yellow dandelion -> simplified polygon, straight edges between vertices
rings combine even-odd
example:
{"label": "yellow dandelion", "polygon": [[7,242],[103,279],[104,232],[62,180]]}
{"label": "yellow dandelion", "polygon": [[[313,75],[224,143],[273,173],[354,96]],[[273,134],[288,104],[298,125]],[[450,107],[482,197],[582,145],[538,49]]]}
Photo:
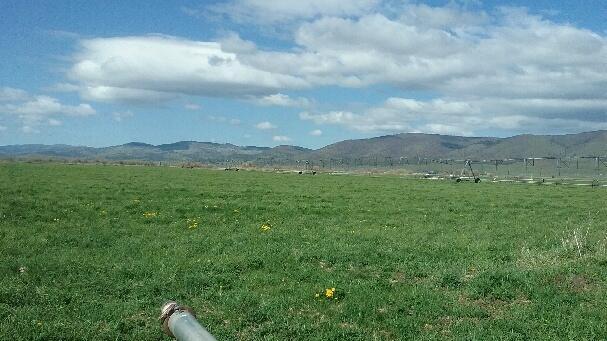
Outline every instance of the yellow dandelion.
{"label": "yellow dandelion", "polygon": [[325,290],[325,296],[328,298],[334,298],[336,290],[335,288],[328,288],[326,289]]}
{"label": "yellow dandelion", "polygon": [[198,220],[194,218],[188,218],[187,220],[188,228],[191,229],[197,228],[199,223],[198,224]]}
{"label": "yellow dandelion", "polygon": [[272,227],[269,223],[265,223],[261,225],[260,229],[264,232],[269,231]]}
{"label": "yellow dandelion", "polygon": [[157,216],[158,214],[157,212],[151,211],[149,212],[144,212],[143,215],[145,218],[153,218]]}

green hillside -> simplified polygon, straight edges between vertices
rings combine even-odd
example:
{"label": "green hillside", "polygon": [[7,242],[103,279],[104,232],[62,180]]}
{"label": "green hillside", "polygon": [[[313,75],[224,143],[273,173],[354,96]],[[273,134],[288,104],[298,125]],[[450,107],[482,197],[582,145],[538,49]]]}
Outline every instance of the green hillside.
{"label": "green hillside", "polygon": [[69,158],[91,160],[123,160],[220,162],[226,161],[287,160],[315,160],[373,158],[382,158],[389,157],[397,159],[401,157],[414,158],[451,159],[492,159],[545,157],[607,156],[607,130],[565,135],[520,135],[506,138],[484,137],[466,137],[432,134],[410,133],[392,135],[363,139],[341,141],[316,150],[295,146],[280,145],[274,148],[190,141],[184,141],[156,146],[144,143],[135,142],[122,145],[100,148],[60,145],[24,145],[0,146],[0,157],[34,157]]}

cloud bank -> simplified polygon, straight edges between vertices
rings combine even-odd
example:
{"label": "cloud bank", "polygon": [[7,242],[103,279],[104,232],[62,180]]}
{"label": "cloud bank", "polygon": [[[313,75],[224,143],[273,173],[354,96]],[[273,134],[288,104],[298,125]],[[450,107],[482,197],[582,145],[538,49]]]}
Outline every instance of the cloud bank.
{"label": "cloud bank", "polygon": [[[604,128],[607,114],[607,38],[602,34],[568,24],[555,22],[520,8],[499,8],[490,13],[451,3],[442,7],[408,3],[391,6],[386,2],[363,0],[344,2],[330,0],[284,1],[238,0],[206,8],[235,22],[280,25],[288,21],[297,23],[290,38],[291,48],[260,48],[255,42],[242,40],[237,34],[230,34],[222,39],[204,42],[159,35],[84,39],[68,74],[85,100],[117,102],[167,101],[178,96],[199,96],[249,99],[260,105],[308,108],[310,102],[305,98],[293,98],[285,93],[294,90],[313,90],[331,86],[362,89],[377,85],[388,86],[404,95],[386,98],[384,102],[359,110],[336,108],[322,112],[304,111],[299,118],[321,125],[332,124],[355,130],[381,132],[418,131],[468,135],[487,130],[500,130],[509,133],[552,130],[560,132]],[[403,94],[414,91],[429,93],[429,98],[409,98]],[[16,96],[5,91],[0,97]]]}

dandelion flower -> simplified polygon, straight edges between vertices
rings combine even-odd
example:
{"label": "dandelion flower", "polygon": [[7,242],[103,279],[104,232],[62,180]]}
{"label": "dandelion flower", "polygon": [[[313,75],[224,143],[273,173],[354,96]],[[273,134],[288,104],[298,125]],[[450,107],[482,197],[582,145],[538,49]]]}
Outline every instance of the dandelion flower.
{"label": "dandelion flower", "polygon": [[144,212],[143,215],[145,218],[153,218],[157,216],[158,214],[157,212],[151,211],[149,212]]}
{"label": "dandelion flower", "polygon": [[191,218],[193,219],[188,218],[187,221],[188,227],[189,229],[193,229],[198,227],[198,223],[197,219]]}
{"label": "dandelion flower", "polygon": [[328,298],[333,298],[335,294],[336,290],[335,288],[329,288],[325,289],[325,296]]}
{"label": "dandelion flower", "polygon": [[261,225],[260,229],[264,232],[269,231],[272,227],[269,223],[265,223]]}

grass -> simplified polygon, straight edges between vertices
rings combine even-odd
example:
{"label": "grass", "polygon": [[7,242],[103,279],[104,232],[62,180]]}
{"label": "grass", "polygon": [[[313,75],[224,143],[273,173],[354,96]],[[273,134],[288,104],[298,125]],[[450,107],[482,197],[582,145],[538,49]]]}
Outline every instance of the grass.
{"label": "grass", "polygon": [[[191,306],[198,312],[199,320],[220,340],[264,340],[525,339],[607,339],[607,204],[605,189],[570,187],[412,180],[395,177],[343,176],[211,171],[199,169],[0,163],[0,339],[93,339],[164,340],[157,319],[161,304],[170,298]],[[333,299],[324,295],[327,288],[336,288]]]}

